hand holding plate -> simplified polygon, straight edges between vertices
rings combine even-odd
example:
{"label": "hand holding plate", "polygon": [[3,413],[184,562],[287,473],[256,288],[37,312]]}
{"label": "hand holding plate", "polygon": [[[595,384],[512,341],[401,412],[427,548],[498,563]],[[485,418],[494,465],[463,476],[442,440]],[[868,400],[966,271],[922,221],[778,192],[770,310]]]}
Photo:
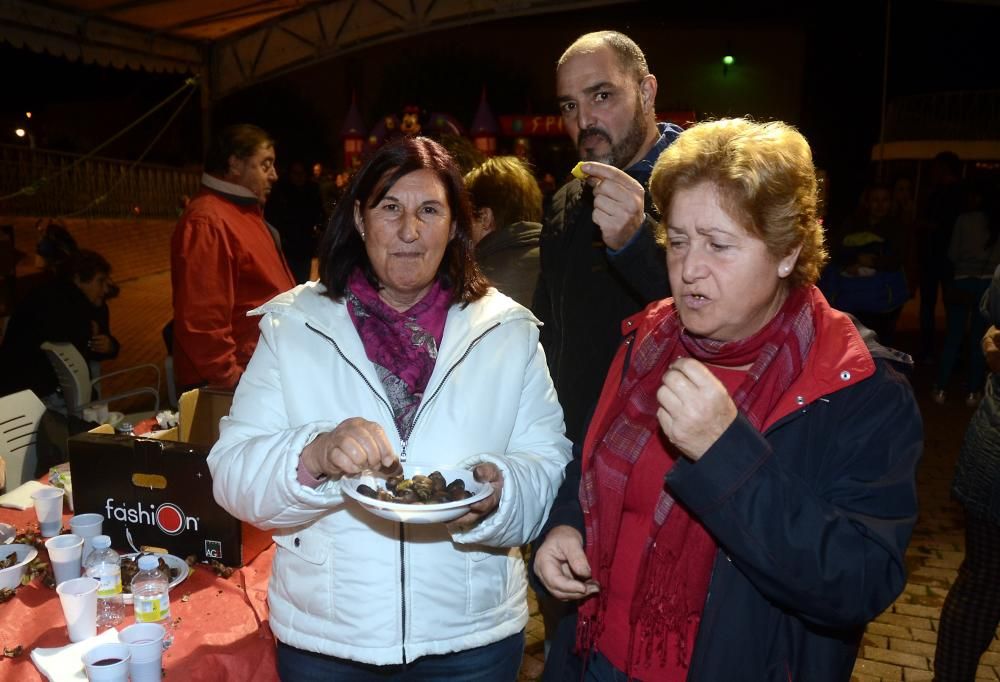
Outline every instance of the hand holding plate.
{"label": "hand holding plate", "polygon": [[504,482],[503,472],[494,464],[487,461],[476,466],[473,471],[476,481],[491,483],[493,491],[489,496],[471,505],[468,513],[449,524],[449,529],[453,532],[464,532],[479,522],[497,508],[501,499]]}

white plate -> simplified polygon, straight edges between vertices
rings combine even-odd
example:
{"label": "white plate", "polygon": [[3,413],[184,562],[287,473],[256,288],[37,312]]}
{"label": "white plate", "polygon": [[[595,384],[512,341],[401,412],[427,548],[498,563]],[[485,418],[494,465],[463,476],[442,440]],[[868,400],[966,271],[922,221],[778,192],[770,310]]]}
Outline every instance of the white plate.
{"label": "white plate", "polygon": [[[186,562],[178,557],[168,554],[152,554],[155,556],[162,558],[170,569],[177,569],[179,573],[178,577],[172,579],[168,585],[171,590],[186,579],[191,569]],[[123,591],[123,597],[124,603],[128,604],[132,603],[132,593]],[[139,555],[134,553],[120,555],[122,559],[131,558],[133,559]]]}
{"label": "white plate", "polygon": [[16,536],[16,528],[10,524],[0,523],[0,544],[8,544],[12,543]]}
{"label": "white plate", "polygon": [[0,588],[5,589],[15,589],[21,584],[21,580],[27,571],[29,565],[37,556],[37,550],[32,546],[18,543],[5,546],[0,552],[0,557],[5,559],[12,551],[18,555],[18,561],[14,565],[4,569],[0,569]]}
{"label": "white plate", "polygon": [[439,471],[448,483],[458,478],[462,479],[467,490],[473,493],[472,497],[458,501],[436,504],[408,504],[382,501],[365,496],[357,491],[358,486],[364,484],[377,490],[380,485],[384,487],[384,479],[370,474],[341,479],[341,487],[344,494],[354,499],[368,511],[382,518],[407,523],[423,524],[444,523],[457,519],[466,513],[470,505],[488,497],[493,491],[491,484],[475,481],[472,470],[464,469],[449,469],[431,466],[422,466],[404,463],[404,477],[409,478],[417,474],[427,475],[434,471]]}

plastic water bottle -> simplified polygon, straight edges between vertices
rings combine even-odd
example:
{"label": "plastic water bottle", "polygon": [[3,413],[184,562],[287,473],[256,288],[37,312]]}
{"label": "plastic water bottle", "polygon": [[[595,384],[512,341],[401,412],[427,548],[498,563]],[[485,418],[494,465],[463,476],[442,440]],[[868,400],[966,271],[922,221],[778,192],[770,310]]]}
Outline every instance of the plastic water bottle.
{"label": "plastic water bottle", "polygon": [[139,557],[137,564],[139,569],[133,578],[131,584],[135,617],[137,623],[159,623],[167,630],[167,636],[164,641],[166,646],[172,639],[170,632],[170,622],[169,580],[166,574],[158,568],[158,557],[151,555],[144,555]]}
{"label": "plastic water bottle", "polygon": [[97,608],[97,628],[118,626],[124,619],[120,557],[111,547],[110,537],[106,535],[98,535],[92,539],[93,551],[85,558],[84,567],[87,576],[95,579],[99,582]]}

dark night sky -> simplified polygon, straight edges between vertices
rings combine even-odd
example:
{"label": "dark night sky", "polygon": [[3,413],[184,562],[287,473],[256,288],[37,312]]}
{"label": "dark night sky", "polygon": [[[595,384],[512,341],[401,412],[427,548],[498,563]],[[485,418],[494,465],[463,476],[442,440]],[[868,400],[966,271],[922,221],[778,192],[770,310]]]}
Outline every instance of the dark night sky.
{"label": "dark night sky", "polygon": [[[835,176],[864,175],[867,153],[877,139],[880,114],[885,5],[877,0],[811,3],[793,1],[745,3],[726,0],[709,3],[671,3],[655,0],[592,10],[524,18],[434,33],[347,55],[243,91],[221,101],[213,114],[215,124],[248,119],[262,124],[278,137],[286,154],[321,159],[337,158],[336,133],[351,94],[328,86],[337,82],[359,92],[363,115],[369,123],[414,101],[432,110],[449,111],[468,124],[477,105],[479,89],[486,84],[494,113],[554,113],[552,63],[573,35],[605,26],[654,36],[658,26],[665,31],[687,27],[718,38],[719,58],[734,27],[784,27],[802,33],[805,48],[798,124],[813,144],[818,164]],[[33,125],[39,146],[77,152],[88,151],[177,89],[184,80],[179,74],[150,74],[81,64],[0,44],[5,93],[0,104],[0,142],[17,143],[11,132],[26,110],[34,111]],[[893,0],[888,97],[939,91],[1000,89],[1000,73],[992,60],[1000,19],[1000,6],[928,0]],[[201,147],[198,99],[195,95],[147,160],[178,165],[198,163]],[[102,155],[133,159],[163,125],[175,106],[170,104]],[[386,49],[401,56],[381,83],[352,83],[351,74],[364,73],[366,63],[386,59]],[[515,37],[527,24],[553,37],[550,45],[525,45]],[[650,60],[662,83],[692,77]],[[675,105],[661,84],[660,109]],[[704,112],[697,102],[679,102]]]}

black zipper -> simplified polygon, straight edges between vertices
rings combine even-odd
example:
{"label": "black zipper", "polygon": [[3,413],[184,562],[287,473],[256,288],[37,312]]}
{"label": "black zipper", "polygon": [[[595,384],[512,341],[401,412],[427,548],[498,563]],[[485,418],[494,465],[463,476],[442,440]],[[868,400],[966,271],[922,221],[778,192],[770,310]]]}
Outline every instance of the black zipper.
{"label": "black zipper", "polygon": [[[399,522],[401,607],[402,663],[405,667],[407,663],[405,644],[406,638],[406,614],[407,610],[406,595],[405,538],[405,523]],[[489,333],[499,327],[501,323],[497,322],[471,341],[467,349],[457,361],[450,367],[433,393],[428,399],[422,402],[410,426],[411,436],[419,418],[428,404],[433,401],[455,369],[466,359],[476,345]],[[378,399],[388,408],[390,416],[394,413],[388,402],[377,392],[358,367],[346,357],[335,340],[323,332],[306,323],[306,327],[329,341],[343,360],[355,371]],[[407,445],[407,440],[403,438],[395,419],[392,420],[402,445],[402,449],[399,458],[401,462],[405,461],[405,453]]]}

